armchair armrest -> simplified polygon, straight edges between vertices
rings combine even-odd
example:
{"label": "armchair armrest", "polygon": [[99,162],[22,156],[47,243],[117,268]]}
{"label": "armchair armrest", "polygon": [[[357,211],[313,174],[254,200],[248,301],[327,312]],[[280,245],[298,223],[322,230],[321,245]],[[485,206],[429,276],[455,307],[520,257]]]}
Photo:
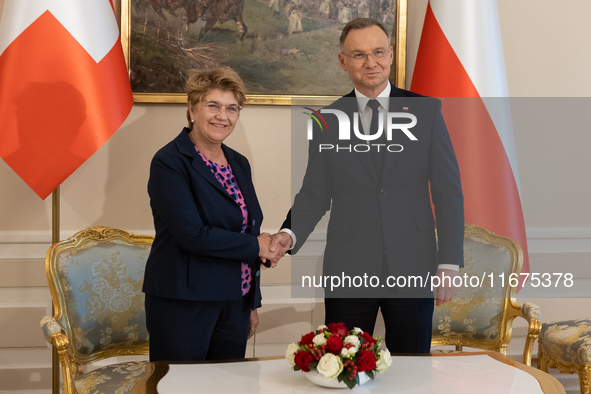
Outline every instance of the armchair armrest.
{"label": "armchair armrest", "polygon": [[49,344],[54,345],[53,336],[62,333],[63,329],[61,325],[52,317],[48,316],[44,316],[40,321],[40,325],[43,332],[45,338]]}
{"label": "armchair armrest", "polygon": [[532,303],[524,303],[521,308],[521,315],[528,323],[528,332],[523,352],[522,363],[531,366],[531,360],[533,348],[534,343],[539,334],[541,330],[541,312],[538,306]]}
{"label": "armchair armrest", "polygon": [[63,331],[65,331],[61,325],[54,318],[49,316],[45,316],[40,320],[40,325],[46,340],[57,350],[62,370],[64,385],[64,393],[71,394],[77,394],[73,377],[77,370],[68,352],[69,344],[69,340]]}

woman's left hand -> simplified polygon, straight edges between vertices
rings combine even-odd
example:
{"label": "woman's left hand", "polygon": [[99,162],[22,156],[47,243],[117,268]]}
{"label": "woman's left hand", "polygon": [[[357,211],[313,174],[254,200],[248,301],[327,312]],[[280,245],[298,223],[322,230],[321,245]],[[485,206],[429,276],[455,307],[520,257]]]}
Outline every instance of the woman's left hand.
{"label": "woman's left hand", "polygon": [[249,339],[254,335],[259,324],[259,319],[257,310],[256,309],[252,311],[251,310],[250,321],[248,336],[248,340]]}

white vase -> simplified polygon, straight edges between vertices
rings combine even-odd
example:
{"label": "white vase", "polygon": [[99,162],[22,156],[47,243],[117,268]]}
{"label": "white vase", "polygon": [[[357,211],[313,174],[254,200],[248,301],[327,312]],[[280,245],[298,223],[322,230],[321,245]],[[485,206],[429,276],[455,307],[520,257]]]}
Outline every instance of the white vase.
{"label": "white vase", "polygon": [[[343,382],[339,382],[337,378],[333,379],[328,379],[322,376],[321,374],[314,370],[309,371],[311,372],[305,372],[304,374],[308,380],[317,385],[330,388],[336,388],[343,389],[349,387]],[[361,372],[357,374],[359,381],[359,385],[362,385],[367,382],[369,378],[365,372]]]}

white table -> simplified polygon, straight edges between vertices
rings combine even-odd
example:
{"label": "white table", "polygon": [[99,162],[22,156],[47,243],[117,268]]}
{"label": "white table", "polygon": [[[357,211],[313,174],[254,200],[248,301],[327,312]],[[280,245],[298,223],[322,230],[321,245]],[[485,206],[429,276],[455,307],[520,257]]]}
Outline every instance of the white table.
{"label": "white table", "polygon": [[[377,374],[375,380],[354,388],[354,392],[358,394],[402,393],[409,394],[471,394],[476,392],[480,394],[512,393],[517,394],[565,394],[564,389],[556,379],[543,372],[516,362],[500,354],[489,352],[476,353],[438,354],[423,356],[393,356],[393,363],[385,374]],[[149,364],[145,376],[133,389],[134,394],[256,393],[267,394],[309,394],[334,392],[334,389],[323,388],[315,385],[306,379],[303,372],[293,372],[283,358],[272,357],[233,362],[207,363],[173,363],[157,362]]]}

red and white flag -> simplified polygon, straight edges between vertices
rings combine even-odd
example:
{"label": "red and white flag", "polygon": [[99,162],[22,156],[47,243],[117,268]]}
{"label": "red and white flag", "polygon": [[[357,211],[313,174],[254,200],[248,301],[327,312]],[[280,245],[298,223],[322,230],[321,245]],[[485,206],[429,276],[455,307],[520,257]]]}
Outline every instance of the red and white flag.
{"label": "red and white flag", "polygon": [[518,242],[523,249],[524,261],[522,272],[529,272],[526,234],[521,199],[517,163],[500,30],[496,0],[429,0],[410,89],[420,94],[442,98],[444,116],[459,164],[465,201],[465,221],[481,226],[499,235],[510,237]]}
{"label": "red and white flag", "polygon": [[112,2],[107,0],[5,0],[0,21],[0,156],[41,198],[45,198],[109,139],[125,120],[134,103],[119,37],[119,32]]}

